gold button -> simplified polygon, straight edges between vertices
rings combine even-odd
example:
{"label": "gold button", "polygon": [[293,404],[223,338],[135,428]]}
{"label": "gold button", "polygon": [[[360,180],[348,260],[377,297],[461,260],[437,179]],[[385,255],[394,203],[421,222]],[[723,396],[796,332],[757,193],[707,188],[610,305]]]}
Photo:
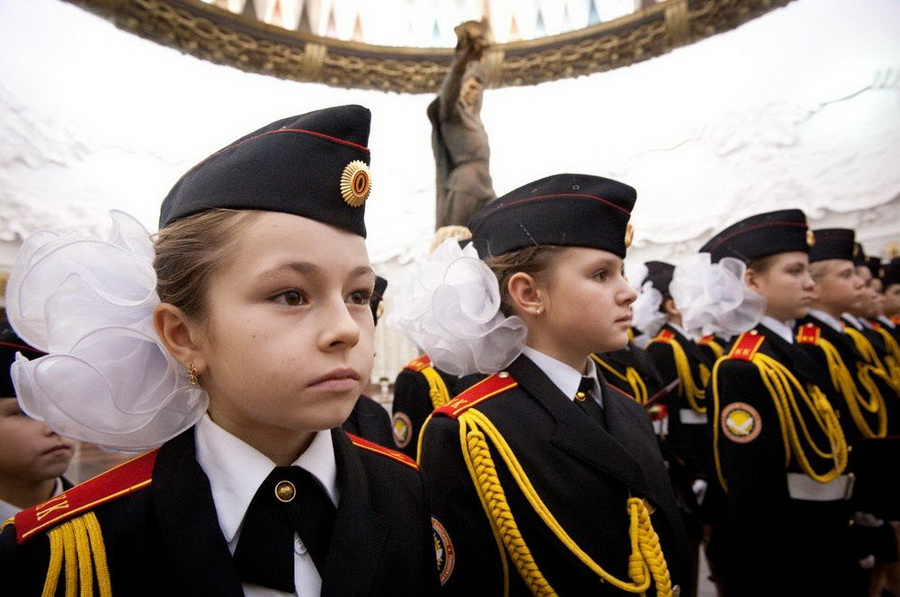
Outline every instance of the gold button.
{"label": "gold button", "polygon": [[580,401],[584,401],[587,395],[583,392],[579,391],[580,392],[576,392],[575,397],[576,400]]}
{"label": "gold button", "polygon": [[498,377],[501,378],[507,378],[511,375],[508,372],[504,371],[498,373]]}
{"label": "gold button", "polygon": [[279,501],[287,503],[293,500],[296,494],[295,486],[289,481],[280,481],[275,488],[275,493],[276,497]]}

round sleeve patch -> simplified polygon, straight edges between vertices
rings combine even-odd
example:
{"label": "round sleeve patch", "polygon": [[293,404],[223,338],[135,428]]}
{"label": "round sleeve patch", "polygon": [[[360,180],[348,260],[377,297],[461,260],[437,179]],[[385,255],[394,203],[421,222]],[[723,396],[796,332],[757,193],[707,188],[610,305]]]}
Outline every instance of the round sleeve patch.
{"label": "round sleeve patch", "polygon": [[444,585],[449,579],[455,565],[455,550],[448,534],[442,524],[435,518],[431,517],[435,545],[436,561],[438,571],[441,585]]}
{"label": "round sleeve patch", "polygon": [[740,443],[748,443],[754,440],[760,434],[762,421],[758,412],[753,406],[743,402],[735,402],[725,407],[721,414],[721,427],[724,435],[733,442]]}
{"label": "round sleeve patch", "polygon": [[392,418],[392,424],[393,436],[396,447],[401,449],[408,446],[412,438],[412,423],[408,415],[402,412],[396,412]]}

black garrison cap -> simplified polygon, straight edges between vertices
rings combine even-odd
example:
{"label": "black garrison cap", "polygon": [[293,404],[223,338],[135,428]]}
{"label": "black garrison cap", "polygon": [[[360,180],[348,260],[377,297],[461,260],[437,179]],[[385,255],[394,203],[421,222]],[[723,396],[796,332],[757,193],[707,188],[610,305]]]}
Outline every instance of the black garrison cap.
{"label": "black garrison cap", "polygon": [[841,228],[828,228],[814,231],[816,241],[810,252],[810,262],[814,262],[835,259],[854,261],[854,253],[857,249],[854,230]]}
{"label": "black garrison cap", "polygon": [[865,260],[865,264],[871,273],[873,278],[881,279],[884,275],[884,267],[881,258],[876,256],[867,256]]}
{"label": "black garrison cap", "polygon": [[370,129],[370,111],[358,104],[323,109],[276,121],[237,140],[216,152],[192,168],[176,183],[162,204],[159,224],[160,229],[183,217],[216,208],[276,211],[298,215],[342,228],[365,238],[364,207],[370,188],[368,136]]}
{"label": "black garrison cap", "polygon": [[854,242],[853,262],[855,266],[867,266],[867,256],[863,247],[860,242]]}
{"label": "black garrison cap", "polygon": [[757,214],[746,218],[729,226],[717,234],[701,247],[699,251],[710,253],[712,262],[716,263],[725,257],[737,258],[747,263],[767,256],[796,251],[809,252],[814,241],[807,225],[805,213],[798,209],[788,209]]}
{"label": "black garrison cap", "polygon": [[17,396],[11,378],[10,368],[15,361],[16,353],[21,352],[23,356],[31,360],[45,356],[45,353],[29,345],[23,340],[11,329],[7,328],[0,332],[0,398],[8,398]]}
{"label": "black garrison cap", "polygon": [[673,264],[661,261],[648,261],[643,264],[648,268],[648,274],[644,281],[650,281],[653,287],[665,296],[669,296],[669,286],[672,280],[675,267]]}
{"label": "black garrison cap", "polygon": [[636,199],[636,189],[614,180],[583,174],[557,174],[526,184],[489,203],[474,214],[468,225],[472,233],[472,241],[480,257],[497,256],[522,248],[541,245],[576,246],[606,250],[623,258],[631,240],[630,214]]}
{"label": "black garrison cap", "polygon": [[370,302],[370,306],[376,326],[383,310],[383,303],[384,293],[388,284],[388,280],[380,276],[376,275],[374,290]]}
{"label": "black garrison cap", "polygon": [[896,284],[900,284],[900,258],[895,258],[882,266],[883,273],[882,277],[883,289],[884,291],[891,285]]}

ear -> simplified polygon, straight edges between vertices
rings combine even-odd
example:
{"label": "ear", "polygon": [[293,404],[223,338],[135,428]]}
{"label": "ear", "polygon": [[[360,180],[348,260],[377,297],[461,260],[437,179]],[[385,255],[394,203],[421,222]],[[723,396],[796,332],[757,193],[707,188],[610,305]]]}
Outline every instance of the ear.
{"label": "ear", "polygon": [[761,293],[760,284],[759,274],[754,270],[748,267],[744,273],[744,281],[747,286],[758,293]]}
{"label": "ear", "polygon": [[189,364],[193,363],[195,368],[202,373],[205,368],[204,357],[200,346],[196,341],[197,334],[196,323],[191,320],[177,307],[168,303],[162,303],[154,309],[153,320],[154,326],[159,337],[166,349],[173,357],[187,368]]}
{"label": "ear", "polygon": [[677,308],[672,298],[666,298],[663,304],[663,307],[667,315],[676,317],[680,316],[680,312]]}
{"label": "ear", "polygon": [[530,275],[522,272],[517,272],[508,279],[508,293],[512,304],[517,312],[532,315],[539,315],[545,308],[541,291],[538,287],[536,280]]}

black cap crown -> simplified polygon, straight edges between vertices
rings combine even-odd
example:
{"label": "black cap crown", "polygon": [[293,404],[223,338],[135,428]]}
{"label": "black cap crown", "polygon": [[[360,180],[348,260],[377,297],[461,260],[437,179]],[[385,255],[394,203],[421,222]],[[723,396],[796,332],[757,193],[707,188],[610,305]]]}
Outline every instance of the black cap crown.
{"label": "black cap crown", "polygon": [[798,209],[787,209],[753,215],[729,226],[717,234],[701,247],[699,251],[710,253],[712,262],[716,263],[725,257],[737,258],[747,263],[767,256],[796,251],[809,252],[813,240],[808,228],[804,212]]}
{"label": "black cap crown", "polygon": [[0,332],[0,398],[7,398],[16,396],[15,390],[12,382],[10,370],[11,365],[15,362],[16,357],[16,353],[22,353],[22,355],[30,360],[45,356],[45,353],[29,345],[11,329],[8,328]]}
{"label": "black cap crown", "polygon": [[834,259],[854,261],[854,253],[857,249],[854,230],[841,228],[830,228],[814,230],[815,243],[810,252],[810,263],[815,262]]}
{"label": "black cap crown", "polygon": [[336,226],[365,237],[364,204],[370,189],[368,137],[370,129],[370,111],[362,106],[349,105],[319,110],[276,121],[233,142],[196,165],[177,182],[162,203],[159,225],[162,228],[183,217],[216,208],[276,211],[298,215]]}
{"label": "black cap crown", "polygon": [[525,247],[545,245],[576,246],[602,249],[623,257],[630,242],[629,218],[636,199],[636,191],[631,187],[611,179],[581,174],[557,174],[524,185],[489,203],[474,214],[468,225],[472,232],[472,241],[480,257],[496,256]]}
{"label": "black cap crown", "polygon": [[673,264],[661,261],[648,261],[644,264],[648,269],[648,273],[645,282],[650,281],[653,287],[665,296],[669,296],[669,287],[672,280],[675,267]]}
{"label": "black cap crown", "polygon": [[881,278],[883,285],[883,289],[887,290],[888,286],[895,284],[900,284],[900,258],[895,258],[883,266],[882,269],[883,274]]}

